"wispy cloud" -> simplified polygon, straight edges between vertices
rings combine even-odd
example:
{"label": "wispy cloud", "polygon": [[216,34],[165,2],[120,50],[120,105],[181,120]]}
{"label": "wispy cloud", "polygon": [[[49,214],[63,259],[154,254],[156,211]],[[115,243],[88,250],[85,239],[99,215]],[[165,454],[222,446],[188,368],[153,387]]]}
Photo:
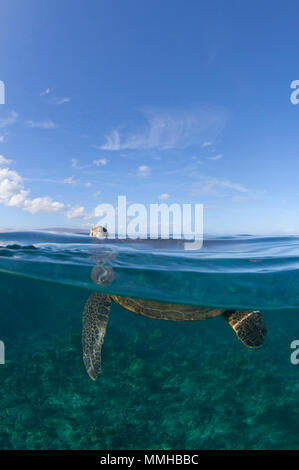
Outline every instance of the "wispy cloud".
{"label": "wispy cloud", "polygon": [[191,162],[184,166],[176,166],[166,171],[165,172],[166,177],[172,176],[175,175],[179,175],[179,177],[184,177],[184,179],[188,178],[193,179],[202,178],[202,173],[200,170],[200,166],[202,165],[202,161],[197,159],[196,156]]}
{"label": "wispy cloud", "polygon": [[241,183],[233,181],[225,177],[216,177],[203,173],[201,169],[202,167],[197,163],[201,163],[196,161],[182,167],[178,167],[164,172],[167,179],[170,175],[172,178],[172,184],[178,187],[180,184],[191,195],[205,194],[217,197],[226,197],[233,198],[236,196],[234,202],[240,202],[246,199],[257,199],[263,196],[264,191],[248,187]]}
{"label": "wispy cloud", "polygon": [[2,155],[0,155],[0,166],[7,165],[8,165],[13,161],[6,158]]}
{"label": "wispy cloud", "polygon": [[40,93],[40,96],[44,96],[49,94],[51,91],[51,90],[52,89],[48,88],[46,89]]}
{"label": "wispy cloud", "polygon": [[90,215],[87,214],[86,215],[84,206],[80,206],[72,208],[66,212],[66,216],[70,219],[82,219],[90,218]]}
{"label": "wispy cloud", "polygon": [[69,219],[91,219],[97,217],[98,217],[98,210],[99,206],[93,209],[90,213],[86,212],[85,207],[83,206],[77,206],[68,210],[65,214]]}
{"label": "wispy cloud", "polygon": [[79,181],[75,180],[73,176],[72,176],[65,178],[63,181],[63,183],[67,184],[72,185],[74,186],[79,184]]}
{"label": "wispy cloud", "polygon": [[202,147],[205,147],[213,145],[212,144],[212,142],[210,141],[205,141],[204,143],[203,141]]}
{"label": "wispy cloud", "polygon": [[53,98],[53,102],[58,105],[63,105],[61,104],[67,103],[71,101],[71,98],[67,97],[60,97],[62,98],[57,97],[55,98]]}
{"label": "wispy cloud", "polygon": [[105,166],[107,163],[107,159],[103,158],[95,160],[93,160],[93,164],[97,166],[101,166],[99,165]]}
{"label": "wispy cloud", "polygon": [[201,158],[195,155],[194,154],[191,158],[191,160],[197,161],[196,162],[196,164],[202,164],[204,163],[203,160],[199,159]]}
{"label": "wispy cloud", "polygon": [[98,146],[99,149],[104,150],[112,151],[114,150],[118,150],[122,149],[127,148],[126,143],[121,145],[120,140],[119,132],[115,129],[113,129],[110,134],[106,135],[105,134],[106,142],[106,143],[100,146]]}
{"label": "wispy cloud", "polygon": [[90,168],[91,168],[94,163],[92,164],[83,165],[79,165],[79,160],[76,158],[72,158],[71,161],[71,167],[77,170],[84,170]]}
{"label": "wispy cloud", "polygon": [[150,176],[151,172],[150,168],[146,165],[142,165],[138,167],[138,176],[145,177]]}
{"label": "wispy cloud", "polygon": [[220,179],[214,178],[212,179],[205,179],[207,180],[201,182],[199,186],[200,186],[201,191],[204,193],[208,193],[218,189],[221,188],[227,189],[243,193],[249,193],[250,190],[248,188],[241,184],[232,182],[230,180],[226,179]]}
{"label": "wispy cloud", "polygon": [[0,143],[4,143],[5,139],[5,137],[6,136],[2,135],[0,137]]}
{"label": "wispy cloud", "polygon": [[102,192],[101,190],[98,190],[94,192],[93,195],[94,199],[99,199],[100,196]]}
{"label": "wispy cloud", "polygon": [[[64,97],[57,97],[51,95],[51,97],[49,97],[48,102],[58,105],[63,105],[61,104],[67,103],[71,101],[71,98],[69,97],[64,96]],[[46,88],[45,90],[40,93],[40,95],[41,97],[49,95],[51,92],[52,94],[52,89],[50,88]]]}
{"label": "wispy cloud", "polygon": [[198,143],[202,140],[202,136],[207,133],[214,133],[218,134],[224,127],[226,120],[226,113],[222,110],[210,108],[204,108],[194,111],[187,111],[171,113],[166,113],[148,112],[145,114],[147,123],[140,132],[132,133],[128,133],[121,137],[119,131],[115,129],[105,136],[106,142],[98,147],[102,150],[108,151],[129,150],[164,149],[183,148]]}
{"label": "wispy cloud", "polygon": [[0,128],[5,128],[11,125],[15,124],[18,118],[18,113],[12,110],[9,113],[6,117],[0,117]]}
{"label": "wispy cloud", "polygon": [[223,158],[223,155],[222,154],[218,154],[214,156],[206,157],[210,160],[214,160],[215,161],[219,160]]}
{"label": "wispy cloud", "polygon": [[169,199],[170,198],[170,194],[166,193],[163,193],[159,195],[158,198],[158,199],[165,200]]}
{"label": "wispy cloud", "polygon": [[54,122],[50,120],[39,121],[35,121],[29,120],[25,122],[26,126],[30,128],[50,129],[52,129],[56,127]]}
{"label": "wispy cloud", "polygon": [[[88,181],[86,182],[84,182],[78,179],[75,179],[74,176],[72,176],[65,178],[62,182],[65,184],[73,186],[78,186],[80,185],[85,187],[88,188],[92,186],[92,183]],[[59,182],[58,180],[57,182]]]}

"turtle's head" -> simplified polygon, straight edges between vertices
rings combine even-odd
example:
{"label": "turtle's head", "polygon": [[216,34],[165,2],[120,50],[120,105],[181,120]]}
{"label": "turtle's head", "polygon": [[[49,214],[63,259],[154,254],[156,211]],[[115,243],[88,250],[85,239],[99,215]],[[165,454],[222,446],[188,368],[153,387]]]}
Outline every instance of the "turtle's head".
{"label": "turtle's head", "polygon": [[91,279],[97,284],[101,286],[107,286],[111,284],[111,283],[114,279],[114,272],[112,266],[98,265],[92,269],[91,275]]}
{"label": "turtle's head", "polygon": [[93,226],[90,231],[90,236],[93,237],[101,238],[105,238],[108,236],[108,232],[106,228],[102,226],[98,225],[94,226]]}

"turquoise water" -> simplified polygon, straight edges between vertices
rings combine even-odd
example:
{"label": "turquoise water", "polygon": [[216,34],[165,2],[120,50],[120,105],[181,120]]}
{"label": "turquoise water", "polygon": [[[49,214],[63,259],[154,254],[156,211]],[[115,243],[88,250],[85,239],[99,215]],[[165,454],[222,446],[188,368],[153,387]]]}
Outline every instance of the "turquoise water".
{"label": "turquoise water", "polygon": [[[6,363],[0,366],[1,395],[0,416],[0,449],[299,449],[299,367],[290,363],[290,343],[299,336],[299,237],[207,237],[200,252],[184,251],[182,242],[161,240],[137,242],[90,239],[85,233],[3,232],[0,236],[0,339],[5,343]],[[268,331],[264,346],[258,350],[249,350],[238,341],[233,331],[221,317],[199,322],[169,322],[149,319],[129,312],[113,304],[102,353],[102,371],[97,382],[91,381],[84,370],[81,347],[81,319],[84,305],[90,293],[96,291],[164,301],[229,308],[261,309]]]}

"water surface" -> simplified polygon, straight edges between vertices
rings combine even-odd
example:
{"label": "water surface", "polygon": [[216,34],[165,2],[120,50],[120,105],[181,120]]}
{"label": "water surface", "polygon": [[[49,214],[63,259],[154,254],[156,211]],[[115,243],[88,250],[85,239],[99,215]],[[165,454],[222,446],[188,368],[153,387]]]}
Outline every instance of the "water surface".
{"label": "water surface", "polygon": [[[299,237],[206,237],[203,248],[198,252],[184,251],[182,240],[121,241],[91,239],[86,233],[0,232],[0,338],[6,345],[6,364],[0,367],[1,393],[0,418],[0,448],[11,449],[226,449],[299,448],[299,367],[290,363],[290,342],[299,337]],[[261,350],[249,350],[238,341],[230,327],[220,318],[199,322],[168,322],[144,318],[113,305],[103,348],[103,369],[97,382],[92,382],[85,373],[80,342],[82,309],[90,293],[95,290],[104,292],[156,300],[228,308],[261,309],[268,328],[265,344]]]}

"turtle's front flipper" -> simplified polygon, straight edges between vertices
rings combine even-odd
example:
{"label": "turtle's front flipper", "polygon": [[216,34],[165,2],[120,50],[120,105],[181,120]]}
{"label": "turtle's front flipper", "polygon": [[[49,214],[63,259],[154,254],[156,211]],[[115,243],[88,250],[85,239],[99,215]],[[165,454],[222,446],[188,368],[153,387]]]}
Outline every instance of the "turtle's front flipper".
{"label": "turtle's front flipper", "polygon": [[234,330],[238,338],[242,341],[244,345],[250,348],[258,348],[262,346],[264,341],[265,336],[267,331],[262,315],[259,311],[249,311],[231,310],[223,313],[223,316],[226,320],[231,326]]}
{"label": "turtle's front flipper", "polygon": [[83,315],[82,343],[83,349],[83,359],[86,370],[92,380],[96,380],[101,369],[101,351],[104,338],[109,317],[111,302],[110,296],[98,293],[93,293],[88,299],[85,305]]}

